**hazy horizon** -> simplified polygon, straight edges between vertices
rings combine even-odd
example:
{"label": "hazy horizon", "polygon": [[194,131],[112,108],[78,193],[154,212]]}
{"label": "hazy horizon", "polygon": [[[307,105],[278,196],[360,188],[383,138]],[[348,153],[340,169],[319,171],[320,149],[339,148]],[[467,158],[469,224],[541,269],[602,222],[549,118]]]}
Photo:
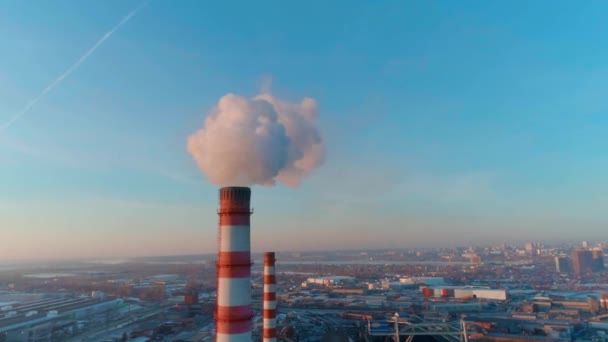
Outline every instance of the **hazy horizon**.
{"label": "hazy horizon", "polygon": [[[0,3],[0,19],[7,29],[0,31],[0,200],[0,260],[94,258],[215,253],[217,246],[217,186],[199,170],[217,166],[197,154],[209,152],[187,140],[206,125],[206,118],[227,94],[237,94],[250,107],[242,113],[254,113],[270,123],[273,150],[277,159],[265,158],[266,147],[255,150],[275,168],[245,182],[277,186],[253,186],[252,251],[312,250],[436,247],[497,242],[603,240],[608,222],[606,196],[608,105],[605,95],[608,48],[604,43],[606,3],[537,2],[533,3],[443,2],[313,3],[301,8],[280,2],[227,4],[219,3],[116,0],[89,3],[61,0],[52,3],[10,2]],[[276,127],[285,107],[315,122],[294,133]],[[275,109],[256,106],[259,94]],[[214,169],[214,181],[224,183],[223,174]]]}
{"label": "hazy horizon", "polygon": [[[472,247],[480,248],[497,247],[504,243],[506,246],[524,248],[526,243],[541,243],[547,248],[555,248],[568,246],[573,247],[580,246],[582,241],[566,240],[560,241],[556,240],[548,241],[533,241],[527,240],[509,242],[498,242],[500,241],[487,242],[474,245],[419,246],[419,245],[407,247],[348,248],[340,249],[310,249],[306,250],[274,249],[271,251],[277,253],[277,258],[282,255],[301,254],[311,254],[315,255],[319,254],[344,253],[378,252],[401,251],[436,251],[442,249],[455,249],[453,248],[465,249]],[[47,257],[24,259],[13,259],[9,258],[0,260],[0,265],[12,265],[38,263],[41,261],[46,261],[52,263],[74,262],[91,263],[99,263],[104,264],[110,262],[117,262],[121,263],[142,261],[148,259],[157,260],[165,258],[175,258],[179,259],[188,258],[200,258],[204,259],[209,258],[215,260],[217,257],[217,250],[190,254],[185,253],[165,254],[117,255],[77,257]],[[270,251],[265,249],[251,249],[252,258],[261,258],[264,253]],[[598,243],[604,243],[607,241],[601,240],[590,240],[588,242],[590,247],[594,247]],[[366,255],[361,255],[362,259]]]}

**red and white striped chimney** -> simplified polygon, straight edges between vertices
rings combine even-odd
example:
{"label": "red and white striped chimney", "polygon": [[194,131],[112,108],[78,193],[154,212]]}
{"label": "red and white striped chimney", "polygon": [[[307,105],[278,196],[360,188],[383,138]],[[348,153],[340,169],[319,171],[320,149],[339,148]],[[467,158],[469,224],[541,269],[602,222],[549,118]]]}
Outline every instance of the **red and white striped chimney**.
{"label": "red and white striped chimney", "polygon": [[250,238],[250,207],[251,189],[246,187],[225,187],[220,189],[219,194],[220,208],[218,212],[219,216],[219,249],[217,265],[217,300],[215,316],[216,322],[216,342],[251,342],[252,315],[251,298],[251,287],[250,283],[251,273]]}
{"label": "red and white striped chimney", "polygon": [[263,301],[263,342],[277,342],[276,316],[277,311],[276,290],[275,263],[275,252],[264,252],[264,273],[263,280],[264,278]]}

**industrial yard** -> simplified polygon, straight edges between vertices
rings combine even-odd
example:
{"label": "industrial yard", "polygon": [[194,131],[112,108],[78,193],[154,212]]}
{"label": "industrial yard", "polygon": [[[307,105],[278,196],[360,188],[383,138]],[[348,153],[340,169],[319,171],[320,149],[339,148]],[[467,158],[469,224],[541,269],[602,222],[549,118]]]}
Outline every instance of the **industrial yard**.
{"label": "industrial yard", "polygon": [[[395,334],[395,319],[404,339],[417,333],[415,341],[427,338],[448,342],[462,337],[464,323],[469,341],[501,341],[507,338],[524,341],[542,338],[555,340],[601,341],[608,328],[607,289],[608,274],[601,272],[581,274],[557,272],[552,254],[563,253],[565,247],[545,248],[542,255],[522,255],[515,246],[506,248],[509,257],[475,265],[464,261],[445,262],[446,253],[456,260],[455,250],[398,250],[314,253],[276,252],[276,335],[279,340],[324,341],[331,338],[375,341]],[[32,266],[21,266],[0,272],[0,338],[4,341],[145,341],[212,341],[215,330],[214,312],[217,298],[214,255],[202,256],[135,259],[113,264],[73,262],[48,266],[43,269]],[[262,340],[264,321],[264,254],[254,254],[251,274],[252,340]],[[482,248],[476,252],[491,258],[493,248]],[[452,335],[433,335],[433,330],[448,332]]]}

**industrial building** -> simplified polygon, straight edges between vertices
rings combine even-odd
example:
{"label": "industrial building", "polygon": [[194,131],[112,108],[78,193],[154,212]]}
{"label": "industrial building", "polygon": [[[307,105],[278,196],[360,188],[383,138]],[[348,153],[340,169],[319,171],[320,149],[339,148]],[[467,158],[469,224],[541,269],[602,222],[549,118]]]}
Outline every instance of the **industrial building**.
{"label": "industrial building", "polygon": [[445,285],[445,279],[442,277],[403,277],[398,280],[402,284],[406,284],[411,285],[415,284],[432,286],[436,286]]}
{"label": "industrial building", "polygon": [[507,291],[504,289],[493,289],[482,287],[472,287],[468,286],[462,287],[453,286],[433,287],[425,287],[420,288],[425,297],[438,297],[462,299],[476,299],[497,300],[502,301],[507,300]]}
{"label": "industrial building", "polygon": [[122,299],[105,300],[101,301],[86,297],[79,297],[75,298],[43,299],[31,302],[21,303],[13,303],[0,307],[0,334],[4,334],[9,341],[50,340],[53,334],[59,334],[63,331],[70,334],[82,328],[83,321],[94,320],[96,315],[117,314],[127,306]]}
{"label": "industrial building", "polygon": [[351,284],[355,282],[355,278],[348,276],[326,276],[322,277],[314,277],[308,278],[306,282],[309,284],[319,285],[336,286],[340,285]]}

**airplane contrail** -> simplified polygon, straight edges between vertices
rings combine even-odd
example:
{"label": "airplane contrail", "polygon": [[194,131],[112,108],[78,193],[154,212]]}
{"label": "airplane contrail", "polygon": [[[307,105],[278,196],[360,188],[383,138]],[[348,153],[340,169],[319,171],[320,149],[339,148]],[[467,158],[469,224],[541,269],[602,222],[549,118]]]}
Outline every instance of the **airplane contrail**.
{"label": "airplane contrail", "polygon": [[73,72],[108,39],[110,38],[112,34],[139,12],[147,3],[150,0],[144,0],[139,6],[125,16],[122,20],[103,36],[88,50],[72,65],[63,73],[55,79],[35,97],[26,104],[22,109],[6,122],[0,126],[0,133],[6,130],[27,113],[29,112],[31,108],[47,94],[55,88]]}

